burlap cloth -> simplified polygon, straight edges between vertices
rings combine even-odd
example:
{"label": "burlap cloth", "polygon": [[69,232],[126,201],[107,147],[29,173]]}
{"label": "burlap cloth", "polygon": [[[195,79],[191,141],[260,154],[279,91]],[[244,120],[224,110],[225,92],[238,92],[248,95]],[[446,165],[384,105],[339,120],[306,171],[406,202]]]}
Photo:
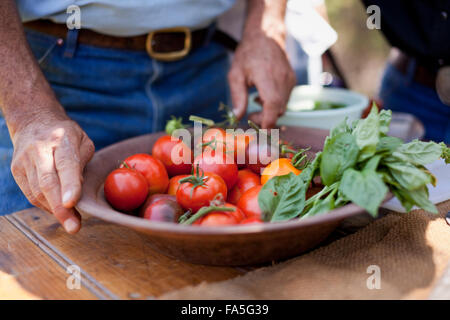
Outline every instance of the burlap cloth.
{"label": "burlap cloth", "polygon": [[[213,283],[203,283],[197,286],[184,288],[161,296],[160,299],[423,299],[428,298],[446,269],[450,259],[450,227],[443,218],[450,209],[450,200],[438,205],[440,215],[434,215],[418,210],[406,214],[392,213],[373,222],[359,231],[309,253],[276,265],[255,270],[234,279]],[[374,275],[372,270],[369,274],[367,268],[372,265],[378,266],[380,271],[380,289],[369,289],[367,285],[368,278]]]}

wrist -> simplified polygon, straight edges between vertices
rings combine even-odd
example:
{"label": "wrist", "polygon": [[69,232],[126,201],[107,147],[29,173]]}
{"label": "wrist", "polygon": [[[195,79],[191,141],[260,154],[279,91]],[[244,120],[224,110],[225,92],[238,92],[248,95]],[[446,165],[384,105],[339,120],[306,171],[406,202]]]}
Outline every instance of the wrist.
{"label": "wrist", "polygon": [[242,41],[245,41],[261,37],[271,39],[278,43],[283,48],[285,47],[286,33],[285,20],[284,22],[285,15],[286,1],[281,0],[273,1],[249,0],[249,10],[247,18]]}
{"label": "wrist", "polygon": [[280,47],[285,48],[286,34],[286,29],[283,21],[278,20],[280,19],[265,18],[263,23],[260,27],[249,31],[244,34],[243,41],[247,39],[252,39],[260,37],[267,38],[274,40]]}
{"label": "wrist", "polygon": [[13,142],[16,135],[18,133],[28,129],[36,124],[42,127],[48,126],[58,121],[70,120],[61,105],[55,100],[49,101],[44,104],[29,103],[13,109],[15,111],[5,114],[5,119]]}

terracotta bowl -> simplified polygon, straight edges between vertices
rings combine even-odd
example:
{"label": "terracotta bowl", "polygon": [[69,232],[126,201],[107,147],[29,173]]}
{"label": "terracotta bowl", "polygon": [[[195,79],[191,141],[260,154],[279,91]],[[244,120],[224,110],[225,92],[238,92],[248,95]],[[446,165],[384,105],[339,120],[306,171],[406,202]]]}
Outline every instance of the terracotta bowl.
{"label": "terracotta bowl", "polygon": [[[82,197],[77,206],[77,210],[83,214],[90,215],[109,222],[131,228],[148,236],[150,244],[158,251],[168,256],[194,263],[213,265],[223,265],[234,266],[256,264],[283,259],[297,255],[318,245],[338,226],[343,219],[361,213],[365,211],[352,203],[325,214],[303,220],[296,220],[286,222],[236,226],[212,227],[187,226],[170,223],[154,222],[121,213],[113,209],[106,201],[103,194],[103,183],[107,175],[114,169],[120,161],[133,154],[150,152],[153,144],[163,133],[155,133],[126,140],[108,147],[97,152],[85,170],[83,192]],[[280,137],[292,142],[299,147],[311,146],[312,150],[320,151],[328,131],[316,129],[292,128],[283,128]]]}

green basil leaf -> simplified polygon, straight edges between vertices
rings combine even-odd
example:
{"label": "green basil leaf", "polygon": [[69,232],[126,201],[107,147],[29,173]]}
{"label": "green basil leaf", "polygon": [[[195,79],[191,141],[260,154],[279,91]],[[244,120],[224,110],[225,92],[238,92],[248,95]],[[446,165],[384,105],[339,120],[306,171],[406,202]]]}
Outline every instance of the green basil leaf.
{"label": "green basil leaf", "polygon": [[363,168],[364,171],[376,171],[380,162],[381,158],[382,158],[381,155],[375,155],[366,162]]}
{"label": "green basil leaf", "polygon": [[442,141],[439,145],[441,146],[442,150],[442,152],[441,157],[445,160],[446,164],[449,164],[450,162],[450,148],[443,142]]}
{"label": "green basil leaf", "polygon": [[390,172],[390,171],[385,168],[382,169],[377,171],[378,174],[381,174],[381,176],[384,182],[388,184],[397,188],[401,188],[400,184],[393,178]]}
{"label": "green basil leaf", "polygon": [[332,210],[336,207],[335,204],[335,197],[334,199],[335,192],[331,192],[325,199],[318,199],[318,200],[314,202],[313,206],[301,217],[301,219],[311,217],[319,214],[326,213]]}
{"label": "green basil leaf", "polygon": [[354,203],[368,211],[371,215],[376,216],[380,205],[384,199],[388,191],[388,189],[378,174],[374,171],[366,170],[361,172],[353,169],[347,169],[344,173],[338,190],[347,198]]}
{"label": "green basil leaf", "polygon": [[428,199],[429,195],[427,186],[422,187],[416,190],[410,191],[408,193],[411,198],[415,203],[417,206],[431,213],[436,213],[437,215],[438,211],[435,205]]}
{"label": "green basil leaf", "polygon": [[361,120],[357,123],[356,127],[353,132],[354,137],[355,135],[357,145],[361,151],[361,160],[366,159],[375,153],[377,144],[378,144],[380,136],[380,127],[378,111],[376,107],[377,106],[373,106],[367,118]]}
{"label": "green basil leaf", "polygon": [[430,174],[418,168],[412,164],[405,162],[386,162],[386,165],[389,169],[392,176],[401,186],[407,190],[414,190],[422,187],[429,183],[433,180]]}
{"label": "green basil leaf", "polygon": [[392,191],[399,201],[400,201],[407,212],[411,211],[411,210],[414,205],[427,211],[431,213],[438,213],[436,206],[427,198],[429,197],[428,190],[426,186],[412,191],[403,189],[393,188]]}
{"label": "green basil leaf", "polygon": [[299,176],[303,183],[308,186],[316,175],[321,163],[322,153],[318,152],[316,156],[312,162],[308,164],[306,168],[302,170],[302,171]]}
{"label": "green basil leaf", "polygon": [[399,200],[406,212],[410,212],[415,203],[414,202],[408,195],[409,191],[399,188],[392,187],[391,190],[392,192],[398,200]]}
{"label": "green basil leaf", "polygon": [[258,202],[262,212],[263,220],[271,222],[289,220],[299,215],[303,210],[305,202],[305,195],[307,187],[300,178],[291,172],[287,175],[279,176],[271,178],[262,188],[258,196]]}
{"label": "green basil leaf", "polygon": [[381,137],[378,144],[377,145],[376,149],[376,153],[381,154],[391,154],[404,143],[403,142],[402,140],[396,137],[387,136],[385,137]]}
{"label": "green basil leaf", "polygon": [[325,185],[330,185],[336,181],[339,180],[345,170],[354,166],[358,157],[359,150],[353,135],[349,133],[344,132],[338,134],[326,142],[322,153],[322,157],[320,165],[320,173],[322,181]]}
{"label": "green basil leaf", "polygon": [[390,124],[392,117],[392,112],[393,111],[384,109],[380,111],[379,116],[379,130],[382,135],[386,135],[388,133]]}
{"label": "green basil leaf", "polygon": [[340,133],[347,132],[351,133],[351,128],[349,127],[347,118],[345,118],[345,119],[330,130],[330,132],[329,137],[331,138],[339,134]]}
{"label": "green basil leaf", "polygon": [[397,148],[395,152],[394,151],[392,155],[396,158],[406,162],[409,162],[420,165],[425,165],[433,162],[439,159],[442,153],[442,147],[438,144],[434,142],[425,142],[417,140],[412,141],[412,142],[404,144]]}

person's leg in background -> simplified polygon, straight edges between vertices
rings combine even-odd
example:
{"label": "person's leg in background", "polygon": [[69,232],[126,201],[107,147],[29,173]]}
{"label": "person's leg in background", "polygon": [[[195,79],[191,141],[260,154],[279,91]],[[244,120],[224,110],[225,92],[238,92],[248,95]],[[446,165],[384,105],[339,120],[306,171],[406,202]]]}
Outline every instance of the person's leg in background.
{"label": "person's leg in background", "polygon": [[[68,37],[62,46],[56,46],[57,38],[33,31],[27,31],[27,38],[34,54],[57,96],[71,118],[77,122],[94,142],[97,150],[117,141],[139,135],[162,130],[171,115],[182,116],[186,122],[190,114],[218,119],[217,108],[220,102],[229,103],[228,86],[226,82],[229,61],[226,49],[219,44],[211,43],[193,52],[186,58],[177,62],[163,63],[150,59],[146,52],[108,49],[84,45],[76,43],[76,36]],[[4,118],[0,116],[0,215],[11,213],[31,206],[15,182],[10,171],[13,148]]]}
{"label": "person's leg in background", "polygon": [[441,102],[435,90],[431,88],[417,83],[413,81],[414,65],[409,66],[408,74],[404,74],[399,71],[392,65],[388,64],[384,73],[379,94],[385,108],[393,111],[410,113],[414,115],[424,124],[425,130],[425,139],[433,140],[438,142],[443,141],[450,145],[450,107]]}

